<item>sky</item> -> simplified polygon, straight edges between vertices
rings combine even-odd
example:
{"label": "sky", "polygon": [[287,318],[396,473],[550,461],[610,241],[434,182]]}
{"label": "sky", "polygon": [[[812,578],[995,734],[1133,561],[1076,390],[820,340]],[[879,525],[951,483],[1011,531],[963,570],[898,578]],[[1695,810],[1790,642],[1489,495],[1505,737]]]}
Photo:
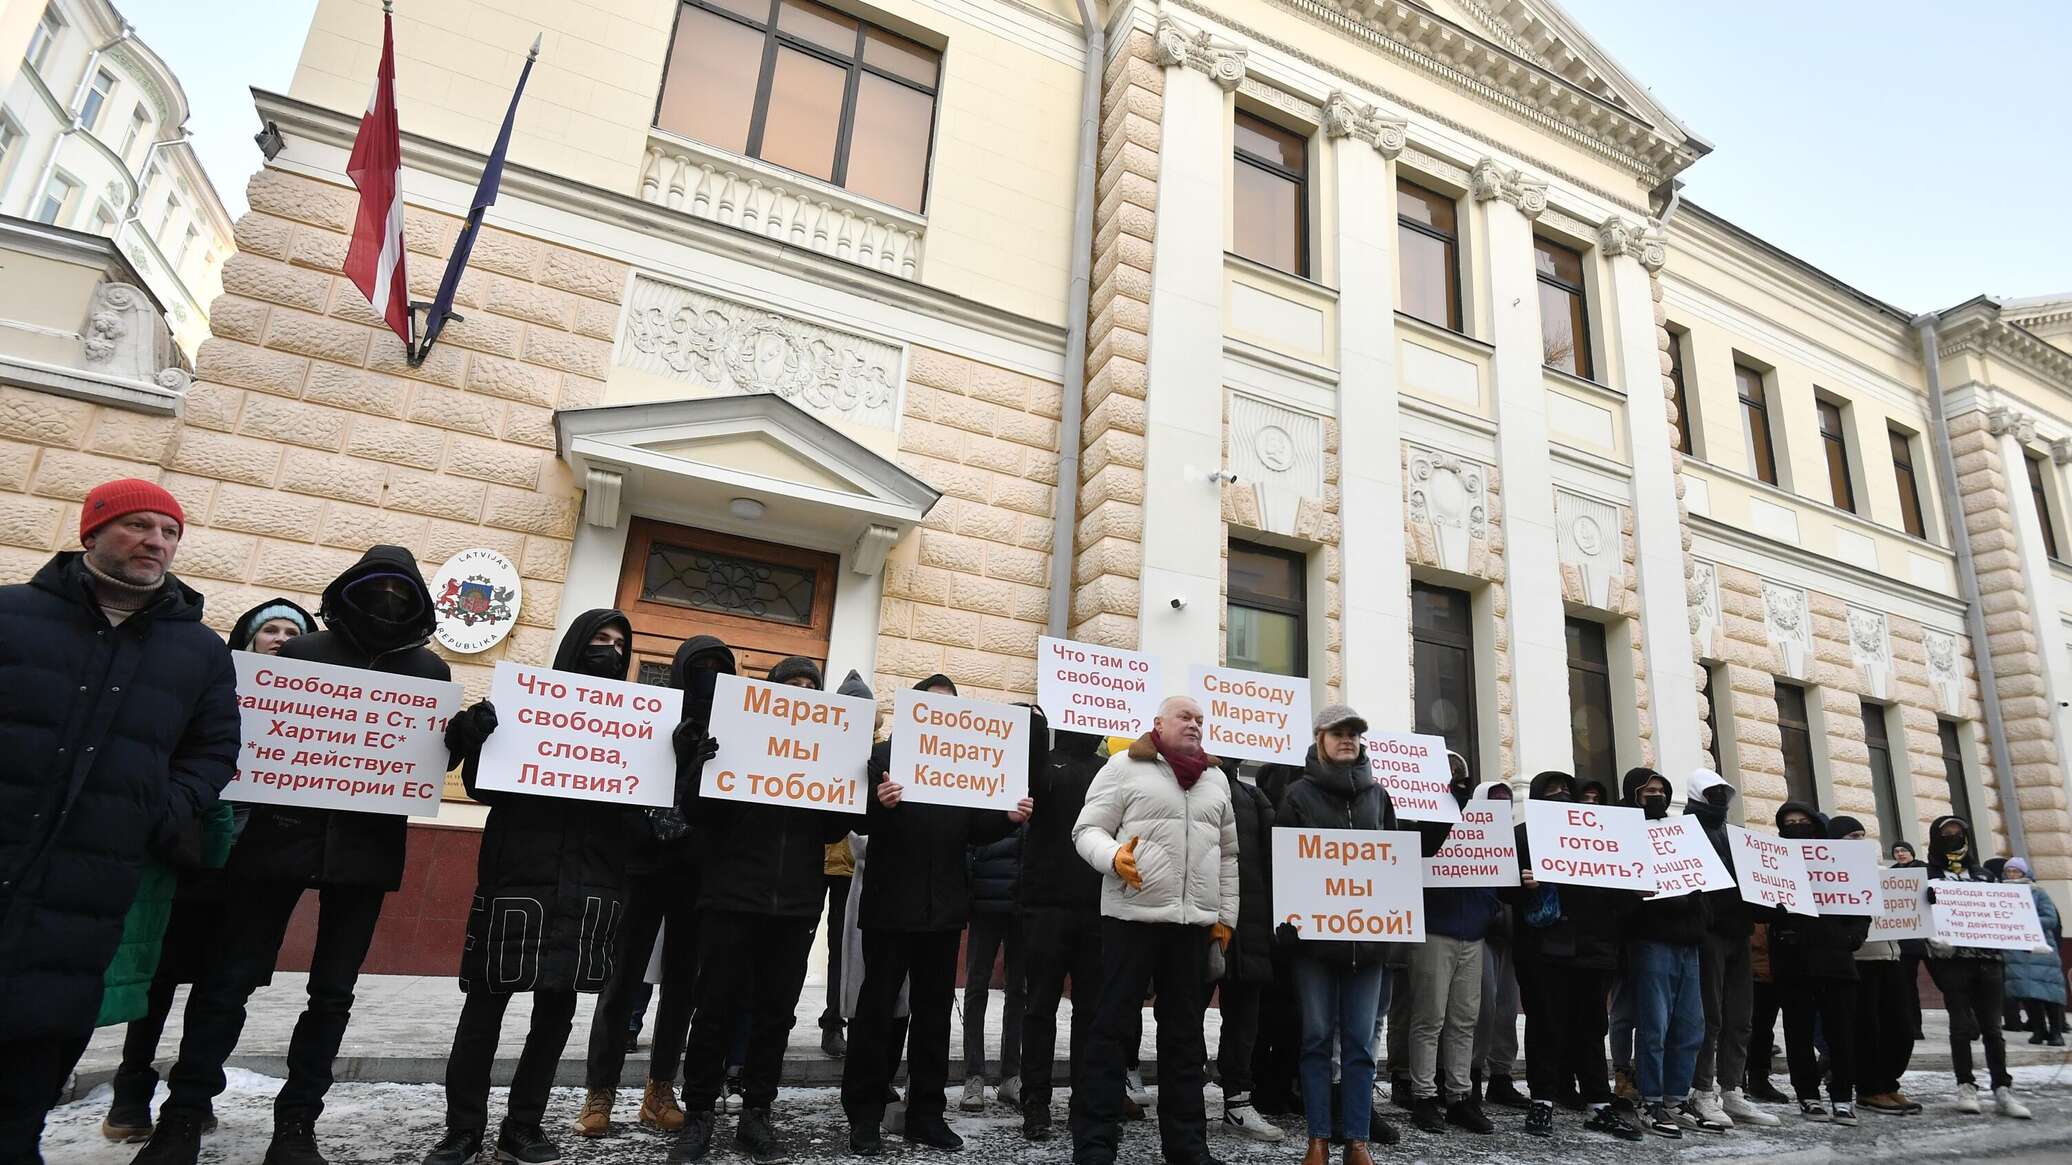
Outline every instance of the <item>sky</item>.
{"label": "sky", "polygon": [[[2072,24],[2062,0],[1895,0],[1738,0],[1562,0],[1575,21],[1714,151],[1684,173],[1686,198],[1861,290],[1911,311],[1948,307],[1979,294],[2011,296],[2072,292],[2072,106],[2065,81],[2072,64]],[[233,218],[244,210],[244,180],[260,165],[249,87],[287,90],[316,0],[116,0],[143,38],[171,63],[190,96],[197,148]]]}

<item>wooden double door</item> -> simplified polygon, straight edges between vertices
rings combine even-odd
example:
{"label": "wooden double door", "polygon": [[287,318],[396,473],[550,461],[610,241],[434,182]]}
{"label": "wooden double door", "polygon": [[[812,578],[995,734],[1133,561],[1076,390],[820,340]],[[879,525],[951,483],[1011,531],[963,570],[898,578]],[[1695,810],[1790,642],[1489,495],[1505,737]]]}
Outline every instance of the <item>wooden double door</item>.
{"label": "wooden double door", "polygon": [[680,643],[696,635],[714,635],[734,652],[739,674],[761,680],[778,661],[794,655],[811,659],[825,671],[838,566],[836,555],[635,517],[629,530],[616,603],[628,616],[633,628],[634,680],[667,687],[671,662]]}

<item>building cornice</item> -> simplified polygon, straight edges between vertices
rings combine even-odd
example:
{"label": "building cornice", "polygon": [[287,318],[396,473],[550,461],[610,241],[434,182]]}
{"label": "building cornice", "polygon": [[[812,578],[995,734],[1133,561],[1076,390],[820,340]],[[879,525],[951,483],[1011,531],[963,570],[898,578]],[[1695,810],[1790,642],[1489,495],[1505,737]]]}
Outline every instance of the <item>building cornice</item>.
{"label": "building cornice", "polygon": [[2000,306],[1989,300],[1975,300],[1943,314],[1937,329],[1938,349],[1944,357],[1978,354],[2001,358],[2063,391],[2072,392],[2072,352],[2061,349],[2015,323],[2003,319]]}

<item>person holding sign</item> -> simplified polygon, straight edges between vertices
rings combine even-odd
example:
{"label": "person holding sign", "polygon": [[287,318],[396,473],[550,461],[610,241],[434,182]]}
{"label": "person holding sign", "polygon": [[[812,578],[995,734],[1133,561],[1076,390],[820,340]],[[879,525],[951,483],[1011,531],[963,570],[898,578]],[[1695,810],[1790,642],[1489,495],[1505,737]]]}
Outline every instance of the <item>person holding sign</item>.
{"label": "person holding sign", "polygon": [[1161,704],[1150,731],[1109,760],[1091,786],[1073,833],[1078,855],[1102,875],[1102,981],[1091,1044],[1076,1050],[1086,1082],[1085,1126],[1073,1129],[1075,1165],[1113,1165],[1116,1159],[1127,1072],[1124,1040],[1134,1039],[1145,995],[1155,989],[1160,1090],[1158,1109],[1163,1159],[1171,1165],[1211,1165],[1203,1093],[1208,945],[1229,945],[1237,920],[1240,896],[1237,828],[1228,780],[1217,759],[1203,750],[1203,709],[1193,698],[1174,695]]}
{"label": "person holding sign", "polygon": [[[1492,887],[1436,888],[1425,888],[1426,940],[1409,951],[1408,984],[1410,1015],[1408,1046],[1414,1124],[1423,1131],[1443,1134],[1448,1124],[1479,1134],[1494,1133],[1494,1125],[1481,1110],[1472,1079],[1474,1042],[1482,1005],[1485,938],[1501,913],[1499,895]],[[1463,755],[1448,751],[1449,796],[1464,809],[1478,784]],[[1436,853],[1450,834],[1447,823],[1426,821],[1417,826]]]}
{"label": "person holding sign", "polygon": [[1077,1131],[1085,1122],[1084,1053],[1092,1037],[1092,1023],[1100,990],[1100,875],[1079,859],[1071,835],[1093,780],[1106,762],[1098,754],[1101,736],[1060,730],[1056,732],[1046,765],[1031,772],[1032,813],[1026,826],[1018,891],[1028,949],[1026,1002],[1022,1038],[1022,1088],[1023,1136],[1032,1142],[1050,1139],[1057,1009],[1068,978],[1075,1001],[1071,1021],[1070,1126]]}
{"label": "person holding sign", "polygon": [[[1714,1133],[1730,1132],[1732,1124],[1708,1118],[1691,1102],[1692,1080],[1705,1029],[1700,951],[1710,924],[1710,902],[1704,893],[1687,892],[1665,897],[1659,893],[1640,901],[1627,917],[1626,977],[1635,1001],[1635,1076],[1648,1131],[1671,1139],[1680,1138],[1685,1128]],[[1624,805],[1641,809],[1648,822],[1667,819],[1671,788],[1667,778],[1653,769],[1638,767],[1627,772],[1622,783]]]}
{"label": "person holding sign", "polygon": [[[1858,979],[1854,1037],[1857,1051],[1856,1098],[1858,1105],[1886,1115],[1913,1115],[1923,1110],[1900,1091],[1900,1084],[1913,1050],[1912,1023],[1907,996],[1899,977],[1902,970],[1898,942],[1868,937],[1855,954]],[[1854,817],[1843,815],[1832,818],[1827,826],[1830,839],[1861,840],[1867,835],[1862,823]]]}
{"label": "person holding sign", "polygon": [[[1750,1040],[1755,986],[1751,955],[1754,915],[1735,885],[1704,893],[1710,916],[1701,952],[1701,981],[1706,1032],[1694,1067],[1692,1105],[1705,1120],[1730,1125],[1777,1126],[1780,1119],[1750,1103],[1743,1089]],[[1711,769],[1697,768],[1687,777],[1685,815],[1696,820],[1730,876],[1734,873],[1734,857],[1727,829],[1727,812],[1736,789]]]}
{"label": "person holding sign", "polygon": [[[639,813],[601,802],[482,788],[477,781],[483,745],[499,726],[494,706],[486,699],[455,716],[446,733],[449,750],[462,759],[462,780],[470,797],[490,807],[481,835],[476,886],[461,955],[459,983],[465,999],[455,1031],[446,1071],[446,1134],[425,1158],[425,1165],[465,1165],[481,1153],[487,1125],[491,1069],[506,1012],[514,993],[532,994],[530,1023],[493,1153],[522,1163],[560,1155],[541,1127],[549,1090],[572,1024],[578,993],[599,993],[607,983],[625,904],[625,856]],[[601,609],[583,612],[573,620],[556,651],[554,672],[623,681],[630,661],[631,626],[623,612]]]}
{"label": "person holding sign", "polygon": [[2004,956],[2006,999],[2024,1005],[2032,1026],[2031,1044],[2065,1047],[2066,1017],[2066,975],[2059,958],[2060,914],[2047,892],[2031,883],[2028,863],[2020,857],[2012,857],[2003,868],[2003,881],[2030,885],[2045,943],[2041,947],[2026,951],[2007,951]]}
{"label": "person holding sign", "polygon": [[[1803,1118],[1855,1126],[1855,1000],[1857,980],[1855,953],[1868,935],[1869,918],[1860,916],[1808,915],[1777,909],[1770,918],[1770,959],[1783,1015],[1789,1072]],[[1786,801],[1774,818],[1780,837],[1798,841],[1827,839],[1827,828],[1815,809],[1800,802]],[[1828,1093],[1833,1111],[1822,1106],[1818,1097],[1822,1075],[1814,1044],[1815,1018],[1828,1049]]]}
{"label": "person holding sign", "polygon": [[[1948,1019],[1952,1066],[1957,1082],[1957,1110],[1971,1115],[1983,1111],[1974,1075],[1971,1042],[1982,1039],[1993,1096],[2001,1114],[2027,1120],[2030,1111],[2013,1097],[2002,1028],[2004,969],[2001,951],[1979,947],[1960,947],[1932,938],[1929,943],[1929,974],[1943,995]],[[1934,903],[1935,881],[1997,882],[1980,864],[1970,823],[1955,815],[1944,815],[1930,823],[1928,865],[1930,903]]]}

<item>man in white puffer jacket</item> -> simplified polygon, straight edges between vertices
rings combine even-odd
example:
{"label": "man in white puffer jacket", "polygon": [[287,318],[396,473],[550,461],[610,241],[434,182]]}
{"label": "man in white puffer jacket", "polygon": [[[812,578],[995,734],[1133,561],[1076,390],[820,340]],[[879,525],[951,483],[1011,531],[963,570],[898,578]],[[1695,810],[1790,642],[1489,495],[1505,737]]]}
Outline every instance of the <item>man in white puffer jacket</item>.
{"label": "man in white puffer jacket", "polygon": [[1151,732],[1111,759],[1092,783],[1073,833],[1078,854],[1105,875],[1101,900],[1103,977],[1090,1047],[1080,1050],[1087,1097],[1083,1125],[1073,1128],[1075,1165],[1113,1165],[1117,1153],[1125,1078],[1124,1035],[1138,1030],[1136,1020],[1146,994],[1155,990],[1160,1094],[1158,1109],[1163,1156],[1168,1165],[1216,1165],[1207,1145],[1203,1084],[1203,1020],[1209,992],[1210,946],[1228,947],[1239,904],[1238,838],[1229,784],[1218,760],[1201,750],[1203,711],[1193,699],[1178,695],[1162,703]]}

